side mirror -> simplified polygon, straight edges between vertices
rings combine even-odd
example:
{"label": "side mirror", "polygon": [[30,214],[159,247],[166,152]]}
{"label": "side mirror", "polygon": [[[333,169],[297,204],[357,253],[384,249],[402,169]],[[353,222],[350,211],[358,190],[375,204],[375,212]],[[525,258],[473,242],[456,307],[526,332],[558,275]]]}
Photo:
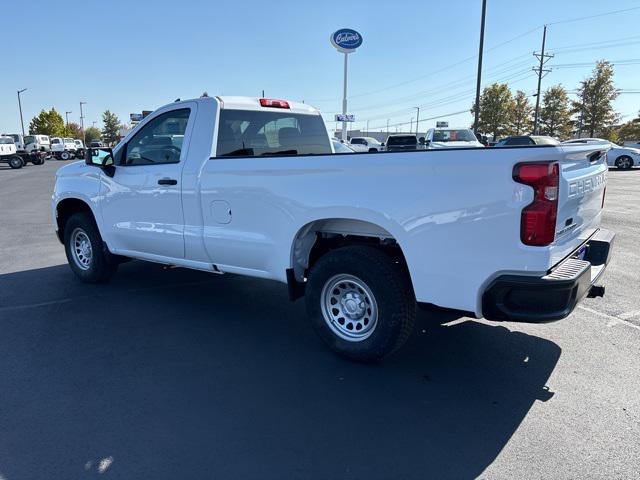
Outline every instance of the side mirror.
{"label": "side mirror", "polygon": [[87,148],[85,151],[85,164],[92,166],[96,166],[103,169],[109,176],[113,176],[114,168],[113,152],[111,148]]}
{"label": "side mirror", "polygon": [[430,140],[426,140],[425,138],[424,144],[428,146],[430,144]]}
{"label": "side mirror", "polygon": [[381,142],[381,146],[385,146],[385,142]]}
{"label": "side mirror", "polygon": [[419,143],[421,144],[425,144],[425,137],[419,137]]}

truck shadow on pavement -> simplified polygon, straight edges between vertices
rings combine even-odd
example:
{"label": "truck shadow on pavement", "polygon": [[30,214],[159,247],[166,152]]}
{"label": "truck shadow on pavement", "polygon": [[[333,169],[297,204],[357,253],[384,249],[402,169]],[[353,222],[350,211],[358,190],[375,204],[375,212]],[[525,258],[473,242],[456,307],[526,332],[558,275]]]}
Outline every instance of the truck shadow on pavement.
{"label": "truck shadow on pavement", "polygon": [[136,262],[125,264],[110,284],[97,286],[78,283],[66,265],[0,275],[0,475],[4,478],[217,478],[221,479],[346,478],[370,479],[407,478],[472,478],[481,474],[503,449],[534,403],[553,397],[545,385],[560,356],[560,348],[548,340],[480,322],[463,321],[441,326],[442,316],[420,311],[415,333],[402,351],[378,366],[357,365],[337,358],[323,346],[306,321],[303,301],[289,303],[284,285],[236,276],[220,276]]}

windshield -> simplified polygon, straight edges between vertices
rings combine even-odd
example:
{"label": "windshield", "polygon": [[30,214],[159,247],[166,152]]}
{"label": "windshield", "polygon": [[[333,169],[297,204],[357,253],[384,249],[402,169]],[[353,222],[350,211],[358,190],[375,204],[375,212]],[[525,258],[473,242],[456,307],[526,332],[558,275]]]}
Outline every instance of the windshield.
{"label": "windshield", "polygon": [[338,141],[333,141],[333,144],[335,153],[354,153],[354,151],[350,148],[342,143]]}
{"label": "windshield", "polygon": [[25,142],[25,144],[36,143],[36,141],[37,141],[35,136],[25,136],[24,140]]}
{"label": "windshield", "polygon": [[404,135],[402,136],[392,136],[388,138],[387,144],[388,146],[401,145],[417,145],[417,138],[414,136]]}
{"label": "windshield", "polygon": [[466,142],[477,141],[477,139],[471,130],[465,129],[456,130],[440,129],[434,130],[432,141],[437,142],[464,141]]}
{"label": "windshield", "polygon": [[14,144],[14,140],[12,138],[8,137],[0,137],[0,144]]}

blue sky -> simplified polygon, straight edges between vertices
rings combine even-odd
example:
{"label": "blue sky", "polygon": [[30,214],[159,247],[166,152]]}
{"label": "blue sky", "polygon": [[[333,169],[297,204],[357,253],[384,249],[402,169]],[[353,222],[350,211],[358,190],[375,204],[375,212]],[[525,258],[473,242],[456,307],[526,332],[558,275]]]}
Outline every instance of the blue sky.
{"label": "blue sky", "polygon": [[[3,22],[4,65],[0,81],[0,132],[12,133],[20,131],[16,89],[29,88],[22,96],[25,124],[43,108],[55,107],[59,112],[72,111],[68,119],[79,122],[79,101],[85,101],[85,126],[100,121],[100,113],[108,108],[125,121],[130,113],[153,109],[179,98],[198,97],[201,93],[258,96],[264,88],[267,97],[303,100],[320,108],[333,129],[333,115],[341,109],[342,83],[342,57],[329,43],[330,32],[343,27],[354,28],[363,34],[363,47],[350,56],[349,85],[349,112],[355,114],[357,128],[385,129],[388,118],[392,128],[415,117],[413,106],[421,106],[420,119],[438,118],[457,125],[469,125],[472,120],[470,113],[454,114],[469,109],[474,94],[481,0],[380,2],[374,1],[202,1],[56,1],[54,10],[50,2],[10,1],[9,9],[26,13],[10,18],[25,18],[25,22]],[[554,69],[543,81],[543,88],[559,83],[572,91],[601,58],[620,61],[615,67],[617,87],[640,92],[640,9],[580,20],[575,19],[640,6],[639,0],[614,0],[607,2],[563,0],[527,2],[488,0],[483,85],[499,79],[530,94],[535,90],[533,51],[540,48],[543,23],[550,23],[546,47],[557,56],[548,63]],[[627,121],[640,110],[640,94],[625,93],[614,104]],[[421,132],[436,123],[434,119],[421,121]]]}

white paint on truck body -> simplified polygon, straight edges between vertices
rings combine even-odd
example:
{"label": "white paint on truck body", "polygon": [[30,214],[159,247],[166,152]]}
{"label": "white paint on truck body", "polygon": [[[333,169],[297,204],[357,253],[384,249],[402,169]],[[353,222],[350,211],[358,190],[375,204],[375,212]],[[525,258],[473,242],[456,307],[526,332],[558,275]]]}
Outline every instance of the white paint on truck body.
{"label": "white paint on truck body", "polygon": [[[67,198],[80,198],[90,206],[109,251],[131,257],[211,271],[231,272],[286,282],[286,270],[295,266],[295,239],[311,223],[370,231],[371,236],[391,236],[403,250],[417,300],[468,311],[481,318],[481,296],[487,284],[498,275],[509,273],[541,276],[570,253],[599,226],[607,166],[603,157],[590,163],[588,156],[601,146],[563,146],[495,149],[484,148],[431,150],[346,155],[216,156],[219,116],[222,109],[264,111],[255,98],[225,97],[181,101],[162,107],[147,117],[114,148],[114,157],[148,123],[164,113],[179,109],[190,110],[179,159],[175,164],[117,166],[111,179],[101,169],[78,162],[59,169],[52,204],[54,216],[57,204]],[[557,229],[569,221],[576,225],[547,247],[528,247],[520,241],[521,210],[533,200],[533,189],[512,180],[514,166],[519,163],[557,161],[561,167]],[[321,115],[314,107],[290,102],[290,111],[304,115]],[[177,185],[159,185],[157,181],[167,178],[177,179]],[[569,188],[577,182],[583,185],[580,196]]]}

